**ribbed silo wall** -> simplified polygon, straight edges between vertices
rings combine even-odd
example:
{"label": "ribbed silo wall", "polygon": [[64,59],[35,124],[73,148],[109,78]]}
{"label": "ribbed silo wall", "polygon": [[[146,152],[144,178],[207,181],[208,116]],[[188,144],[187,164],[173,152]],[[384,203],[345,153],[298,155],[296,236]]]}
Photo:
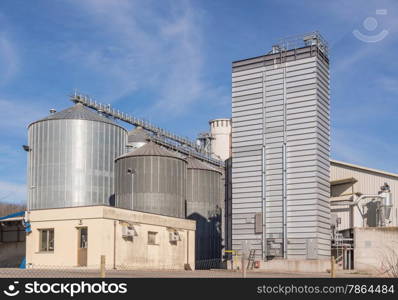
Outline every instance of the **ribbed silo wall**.
{"label": "ribbed silo wall", "polygon": [[[157,156],[128,156],[130,157],[121,158],[116,161],[116,202],[118,207],[139,211],[181,218],[185,218],[186,177],[187,175],[186,162],[176,158]],[[132,170],[135,174],[128,173],[128,169]]]}
{"label": "ribbed silo wall", "polygon": [[269,256],[283,256],[287,258],[328,258],[330,254],[329,160],[330,156],[329,101],[329,60],[316,46],[306,47],[244,60],[233,63],[232,84],[232,240],[233,250],[241,250],[243,241],[249,241],[251,249],[256,249],[264,260]]}
{"label": "ribbed silo wall", "polygon": [[[195,247],[196,257],[196,261],[200,263],[200,261],[212,259],[216,259],[221,257],[221,214],[220,207],[222,187],[221,184],[221,173],[212,170],[194,169],[188,169],[187,174],[187,218],[196,220],[196,243]],[[202,268],[199,264],[198,268]]]}
{"label": "ribbed silo wall", "polygon": [[114,159],[124,153],[128,133],[121,127],[108,123],[88,120],[64,119],[62,120],[49,120],[33,123],[29,126],[28,135],[30,149],[28,171],[28,209],[39,209],[109,204],[114,193]]}

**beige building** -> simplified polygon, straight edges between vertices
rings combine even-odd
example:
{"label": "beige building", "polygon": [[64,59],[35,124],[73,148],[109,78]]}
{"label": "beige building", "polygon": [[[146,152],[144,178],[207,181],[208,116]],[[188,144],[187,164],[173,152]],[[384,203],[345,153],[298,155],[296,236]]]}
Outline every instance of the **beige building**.
{"label": "beige building", "polygon": [[35,210],[29,212],[28,216],[31,226],[32,232],[26,236],[26,260],[27,268],[64,267],[80,267],[99,268],[101,255],[106,255],[106,268],[163,269],[184,269],[188,264],[193,269],[195,265],[195,221],[139,212],[106,206],[81,207]]}
{"label": "beige building", "polygon": [[375,220],[371,217],[363,219],[357,208],[346,204],[338,205],[342,201],[352,200],[355,194],[377,195],[381,186],[387,183],[390,187],[392,195],[393,205],[390,216],[390,223],[386,224],[388,226],[398,226],[398,178],[398,174],[391,173],[339,161],[331,160],[331,171],[330,175],[331,179],[331,213],[336,215],[339,219],[338,230],[342,230],[355,227],[370,227],[374,226]]}
{"label": "beige building", "polygon": [[0,268],[7,267],[18,267],[22,262],[25,255],[25,229],[22,223],[23,219],[23,216],[14,216],[16,217],[2,218],[0,221]]}
{"label": "beige building", "polygon": [[392,275],[389,271],[392,266],[396,266],[398,255],[397,249],[398,245],[398,227],[389,227],[367,228],[354,228],[353,231],[355,250],[353,257],[355,270],[379,274],[385,276]]}

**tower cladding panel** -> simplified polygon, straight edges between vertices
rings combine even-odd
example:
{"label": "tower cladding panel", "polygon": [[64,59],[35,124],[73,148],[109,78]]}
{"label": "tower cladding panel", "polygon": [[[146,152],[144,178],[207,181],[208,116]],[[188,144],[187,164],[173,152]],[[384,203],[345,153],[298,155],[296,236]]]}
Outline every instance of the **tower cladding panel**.
{"label": "tower cladding panel", "polygon": [[263,56],[234,62],[232,70],[232,237],[233,249],[239,250],[244,240],[249,241],[251,249],[258,249],[263,258],[274,257],[320,259],[330,256],[329,157],[330,148],[329,107],[329,64],[326,45],[317,33],[312,40],[305,42],[302,46],[291,49],[275,50],[271,53]]}

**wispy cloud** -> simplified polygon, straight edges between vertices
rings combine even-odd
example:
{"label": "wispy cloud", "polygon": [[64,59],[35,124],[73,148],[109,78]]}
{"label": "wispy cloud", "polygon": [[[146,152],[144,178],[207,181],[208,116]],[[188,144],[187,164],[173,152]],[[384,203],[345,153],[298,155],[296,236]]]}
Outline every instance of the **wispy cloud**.
{"label": "wispy cloud", "polygon": [[7,37],[5,33],[0,31],[0,67],[1,65],[0,72],[0,86],[4,85],[10,81],[17,73],[19,69],[19,61],[15,46],[13,44],[9,38]]}
{"label": "wispy cloud", "polygon": [[[333,131],[332,156],[333,158],[344,161],[362,165],[375,168],[382,169],[392,172],[398,173],[398,166],[390,162],[386,158],[395,156],[398,145],[394,139],[388,139],[355,131],[347,129],[343,129],[333,128],[332,133]],[[372,148],[372,152],[368,150]]]}
{"label": "wispy cloud", "polygon": [[178,115],[190,109],[195,103],[216,100],[207,97],[222,97],[219,88],[214,86],[205,80],[203,73],[206,55],[201,24],[204,18],[203,12],[199,9],[192,7],[189,1],[176,2],[172,1],[167,3],[166,7],[157,7],[157,1],[91,1],[73,2],[81,9],[91,14],[83,22],[92,22],[101,32],[102,43],[85,43],[81,41],[75,41],[68,46],[68,50],[64,57],[90,69],[108,79],[109,84],[104,88],[102,97],[112,102],[126,96],[133,96],[138,91],[151,91],[154,102],[145,106],[150,108],[141,111],[146,115],[161,114]]}
{"label": "wispy cloud", "polygon": [[398,95],[398,78],[394,77],[390,77],[384,76],[385,77],[380,77],[377,81],[380,87],[386,91],[395,95]]}
{"label": "wispy cloud", "polygon": [[25,129],[27,124],[43,116],[43,111],[40,111],[38,107],[34,103],[30,104],[25,101],[17,100],[4,99],[0,98],[0,127],[2,130],[2,134],[9,134],[18,135],[25,134],[26,130]]}
{"label": "wispy cloud", "polygon": [[[329,41],[332,52],[332,56],[335,55],[334,49],[343,50],[337,58],[332,66],[332,71],[336,73],[343,73],[355,67],[373,55],[378,55],[397,41],[398,27],[396,0],[377,0],[363,1],[359,0],[347,1],[339,0],[341,1],[330,1],[327,3],[321,3],[317,0],[315,6],[319,9],[325,10],[337,20],[340,20],[341,24],[345,24],[346,30],[341,30],[334,38]],[[388,30],[388,35],[383,39],[376,43],[367,43],[356,38],[352,32],[357,30],[366,36],[370,37],[379,33],[384,30]],[[364,21],[368,18],[374,18],[377,23],[376,28],[372,31],[367,30],[364,25]],[[386,15],[377,15],[375,11],[381,9],[386,11]],[[387,62],[388,57],[385,58]]]}
{"label": "wispy cloud", "polygon": [[17,184],[13,182],[4,181],[0,181],[0,202],[6,202],[14,204],[20,204],[25,203],[26,199],[27,190],[25,184]]}

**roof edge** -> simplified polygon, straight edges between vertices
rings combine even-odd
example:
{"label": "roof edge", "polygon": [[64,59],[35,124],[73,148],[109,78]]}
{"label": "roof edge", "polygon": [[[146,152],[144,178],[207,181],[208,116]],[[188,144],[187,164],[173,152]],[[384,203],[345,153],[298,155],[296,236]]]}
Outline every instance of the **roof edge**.
{"label": "roof edge", "polygon": [[398,178],[398,174],[381,170],[358,165],[341,161],[330,159],[331,164],[343,165],[344,166],[355,168],[363,170],[370,172],[377,173],[393,177]]}
{"label": "roof edge", "polygon": [[[101,123],[101,122],[101,121],[94,120],[78,119],[43,119],[32,122],[27,127],[28,130],[32,125],[33,125],[37,123],[49,121],[66,121],[64,120],[73,121],[85,121]],[[116,126],[122,129],[127,133],[128,133],[128,130],[121,125],[117,123],[114,122],[110,123],[112,122],[105,123],[107,122],[102,122],[102,124],[103,123]]]}

